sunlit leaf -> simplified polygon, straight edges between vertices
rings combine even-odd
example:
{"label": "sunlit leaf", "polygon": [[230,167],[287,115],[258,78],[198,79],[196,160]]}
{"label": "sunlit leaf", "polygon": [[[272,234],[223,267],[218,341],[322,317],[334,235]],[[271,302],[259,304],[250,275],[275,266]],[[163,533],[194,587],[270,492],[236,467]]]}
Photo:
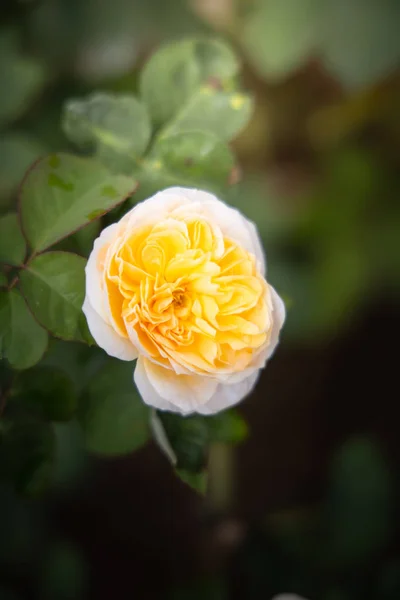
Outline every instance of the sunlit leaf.
{"label": "sunlit leaf", "polygon": [[160,138],[154,146],[149,159],[144,162],[141,169],[136,174],[140,182],[139,197],[147,193],[146,182],[152,187],[161,189],[173,185],[183,185],[208,189],[218,189],[226,186],[231,172],[234,167],[234,158],[228,146],[212,134],[202,131],[194,131],[175,134]]}
{"label": "sunlit leaf", "polygon": [[131,178],[120,175],[112,175],[106,167],[95,161],[66,154],[54,154],[39,161],[28,173],[23,182],[20,197],[20,206],[22,226],[29,243],[35,251],[42,251],[100,216],[119,204],[135,191],[136,182]]}
{"label": "sunlit leaf", "polygon": [[211,78],[220,81],[228,81],[238,73],[238,61],[229,47],[225,44],[216,40],[194,39],[187,39],[182,41],[169,44],[158,50],[150,59],[145,66],[141,74],[140,87],[141,94],[150,112],[151,117],[156,124],[164,123],[173,117],[181,107],[185,106],[191,97],[202,84]]}
{"label": "sunlit leaf", "polygon": [[140,156],[144,153],[149,142],[151,134],[151,126],[146,107],[133,96],[123,95],[114,95],[103,93],[96,93],[84,99],[74,99],[67,101],[64,111],[63,122],[63,128],[65,133],[70,140],[79,146],[93,149],[95,153],[105,160],[110,156],[127,155],[133,158]]}
{"label": "sunlit leaf", "polygon": [[250,95],[235,91],[223,91],[212,85],[204,85],[196,91],[189,101],[166,126],[162,132],[161,137],[175,133],[193,130],[207,131],[226,141],[233,139],[247,124],[252,114],[253,103]]}

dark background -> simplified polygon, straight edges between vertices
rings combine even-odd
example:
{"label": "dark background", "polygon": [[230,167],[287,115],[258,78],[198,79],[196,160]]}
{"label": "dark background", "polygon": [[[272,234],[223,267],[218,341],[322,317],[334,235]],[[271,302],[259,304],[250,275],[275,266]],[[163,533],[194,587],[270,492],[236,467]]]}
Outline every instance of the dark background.
{"label": "dark background", "polygon": [[[259,226],[268,258],[268,278],[286,300],[288,315],[281,342],[252,396],[239,407],[251,430],[248,439],[237,448],[212,447],[210,458],[210,490],[203,499],[175,477],[166,459],[153,444],[128,457],[104,460],[87,455],[76,423],[55,426],[59,446],[55,483],[44,497],[32,500],[18,496],[8,487],[0,486],[0,600],[31,598],[58,599],[154,598],[223,600],[240,598],[269,600],[280,592],[298,593],[312,600],[394,600],[400,598],[399,493],[400,444],[399,439],[398,343],[399,249],[400,50],[398,2],[371,0],[324,2],[269,0],[259,2],[224,0],[181,2],[174,0],[133,1],[125,0],[3,0],[1,15],[0,60],[0,210],[5,211],[14,201],[17,184],[28,165],[41,153],[68,148],[59,123],[64,100],[96,89],[135,92],[138,71],[149,53],[164,41],[195,33],[216,34],[232,43],[243,58],[243,85],[255,95],[256,107],[252,122],[233,144],[243,171],[240,182],[226,192],[226,200],[240,207]],[[18,75],[10,79],[6,65],[12,65]]]}

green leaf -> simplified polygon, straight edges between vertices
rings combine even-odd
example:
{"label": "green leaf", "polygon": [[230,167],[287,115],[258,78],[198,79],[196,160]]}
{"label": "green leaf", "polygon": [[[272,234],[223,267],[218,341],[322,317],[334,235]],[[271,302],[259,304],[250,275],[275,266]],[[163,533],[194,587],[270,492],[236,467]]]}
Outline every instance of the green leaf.
{"label": "green leaf", "polygon": [[97,376],[92,379],[83,395],[80,407],[79,417],[85,436],[87,447],[91,452],[107,455],[122,455],[135,451],[145,444],[149,438],[149,409],[140,399],[133,382],[133,364],[111,359]]}
{"label": "green leaf", "polygon": [[7,286],[8,283],[7,278],[4,273],[1,273],[0,271],[0,287],[5,286]]}
{"label": "green leaf", "polygon": [[85,259],[77,255],[64,252],[48,252],[33,259],[20,275],[20,286],[23,294],[31,310],[39,322],[54,335],[65,340],[74,340],[91,342],[91,337],[88,331],[86,321],[82,309],[85,293]]}
{"label": "green leaf", "polygon": [[194,130],[207,131],[226,141],[233,139],[247,124],[252,114],[253,102],[250,96],[242,92],[232,91],[222,91],[213,85],[203,85],[190,99],[190,100],[166,126],[159,136],[162,139],[175,133]]}
{"label": "green leaf", "polygon": [[140,85],[141,95],[149,110],[151,117],[155,124],[159,125],[166,122],[174,116],[182,106],[186,104],[199,87],[210,78],[223,82],[229,81],[237,74],[239,67],[237,59],[229,46],[217,40],[197,39],[187,39],[182,41],[169,44],[163,47],[152,56],[145,66],[141,74]]}
{"label": "green leaf", "polygon": [[67,342],[57,339],[51,339],[48,351],[41,364],[41,365],[59,369],[66,373],[74,384],[75,391],[79,395],[89,382],[106,363],[108,358],[104,351],[96,346],[90,346],[77,342]]}
{"label": "green leaf", "polygon": [[217,186],[227,184],[229,176],[234,166],[234,158],[228,146],[213,134],[202,131],[193,131],[191,132],[183,132],[164,137],[158,140],[154,146],[151,155],[152,164],[157,173],[162,172],[173,180],[178,179],[182,182],[186,182],[199,185],[205,184]]}
{"label": "green leaf", "polygon": [[153,410],[151,416],[151,427],[154,439],[159,447],[175,468],[177,475],[186,483],[200,493],[205,493],[207,485],[207,474],[206,470],[209,444],[216,442],[233,444],[241,442],[247,437],[248,428],[246,423],[236,410],[228,410],[211,417],[203,417],[198,415],[186,417],[172,413]]}
{"label": "green leaf", "polygon": [[178,477],[185,483],[190,486],[193,490],[202,495],[206,495],[208,478],[206,470],[199,473],[193,473],[189,471],[182,469],[177,469],[175,472]]}
{"label": "green leaf", "polygon": [[22,226],[29,243],[36,252],[42,251],[115,207],[135,191],[136,182],[131,178],[120,175],[112,175],[106,167],[95,161],[66,154],[54,154],[41,160],[29,171],[22,184],[20,199],[20,207]]}
{"label": "green leaf", "polygon": [[363,0],[361,11],[357,3],[350,3],[345,0],[330,0],[324,7],[324,19],[322,56],[325,66],[335,75],[339,76],[342,83],[351,88],[361,87],[370,85],[397,71],[400,60],[400,47],[398,31],[398,25],[400,18],[400,3],[396,0],[385,0],[381,2],[374,0]]}
{"label": "green leaf", "polygon": [[7,135],[2,135],[0,142],[0,206],[5,206],[12,196],[16,191],[24,174],[30,165],[42,155],[45,154],[45,149],[36,139],[29,136],[16,133],[11,133]]}
{"label": "green leaf", "polygon": [[206,464],[208,445],[212,442],[219,442],[233,444],[242,442],[248,436],[248,425],[236,410],[230,409],[210,417],[196,416],[183,417],[177,414],[153,410],[151,423],[153,434],[157,443],[173,465],[180,469],[196,472],[201,471]]}
{"label": "green leaf", "polygon": [[26,253],[26,243],[20,228],[17,213],[10,213],[0,218],[0,261],[10,265],[19,265],[23,263]]}
{"label": "green leaf", "polygon": [[247,423],[237,410],[232,409],[223,411],[211,417],[207,417],[207,422],[209,429],[210,441],[215,442],[234,444],[240,443],[248,437],[248,427]]}
{"label": "green leaf", "polygon": [[35,59],[27,56],[22,56],[19,51],[19,40],[12,32],[2,31],[0,34],[0,89],[3,91],[0,97],[0,128],[18,118],[28,107],[41,90],[46,78],[46,73],[43,65]]}
{"label": "green leaf", "polygon": [[17,396],[17,400],[25,406],[37,412],[40,416],[53,421],[66,421],[72,418],[77,408],[77,398],[72,381],[63,371],[51,367],[41,366],[19,374],[16,382],[13,386],[13,395]]}
{"label": "green leaf", "polygon": [[194,473],[202,472],[206,465],[209,437],[209,432],[206,419],[200,416],[194,416],[184,417],[177,414],[167,412],[157,411],[157,416],[160,421],[165,432],[165,435],[176,459],[175,465],[178,470],[182,469]]}
{"label": "green leaf", "polygon": [[74,99],[67,102],[64,109],[63,124],[64,132],[71,141],[81,147],[93,148],[96,154],[106,160],[109,155],[112,159],[115,155],[128,155],[135,158],[141,156],[147,148],[151,134],[151,126],[146,107],[132,95],[114,95],[103,93],[95,93],[85,99],[80,100]]}
{"label": "green leaf", "polygon": [[49,484],[53,469],[55,446],[55,440],[53,431],[50,425],[25,412],[18,410],[9,411],[2,419],[0,434],[0,476],[4,479],[13,483],[17,491],[27,496],[36,496],[44,491]]}
{"label": "green leaf", "polygon": [[36,321],[28,309],[24,300],[16,289],[9,291],[0,291],[0,354],[6,357],[11,366],[17,369],[26,369],[37,363],[42,357],[47,347],[48,339],[47,333]]}
{"label": "green leaf", "polygon": [[321,25],[320,21],[322,4],[319,0],[284,0],[270,0],[266,2],[259,0],[245,21],[243,32],[243,46],[248,56],[261,75],[271,79],[280,79],[288,76],[294,70],[302,66],[309,58],[319,44]]}

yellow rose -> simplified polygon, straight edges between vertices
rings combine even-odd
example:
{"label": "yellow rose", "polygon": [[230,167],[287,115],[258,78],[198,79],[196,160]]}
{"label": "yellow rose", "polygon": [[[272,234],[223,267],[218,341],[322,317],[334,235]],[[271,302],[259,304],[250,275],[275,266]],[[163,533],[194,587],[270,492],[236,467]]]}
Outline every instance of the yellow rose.
{"label": "yellow rose", "polygon": [[104,229],[95,243],[86,268],[86,296],[83,308],[91,333],[96,341],[109,355],[128,361],[138,358],[134,376],[137,387],[145,403],[159,409],[187,414],[191,413],[212,414],[237,403],[251,391],[262,368],[276,347],[285,316],[284,303],[265,279],[265,263],[262,249],[255,227],[236,210],[227,206],[213,195],[199,190],[182,188],[170,188],[137,205],[118,222]]}

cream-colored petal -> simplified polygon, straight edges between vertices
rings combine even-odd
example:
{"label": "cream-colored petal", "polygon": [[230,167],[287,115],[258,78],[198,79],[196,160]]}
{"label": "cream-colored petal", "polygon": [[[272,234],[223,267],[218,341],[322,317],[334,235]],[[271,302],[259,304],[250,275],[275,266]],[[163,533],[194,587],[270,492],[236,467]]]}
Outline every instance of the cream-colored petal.
{"label": "cream-colored petal", "polygon": [[257,257],[261,274],[265,274],[266,266],[264,253],[261,242],[254,224],[243,216],[239,211],[229,206],[212,194],[201,190],[188,188],[174,187],[176,188],[169,188],[163,192],[170,194],[175,194],[192,201],[192,205],[188,204],[179,205],[174,209],[172,214],[176,215],[183,214],[187,212],[202,215],[208,219],[211,223],[217,223],[224,235],[235,241]]}
{"label": "cream-colored petal", "polygon": [[145,358],[141,356],[137,361],[134,373],[134,380],[138,390],[144,402],[148,405],[160,410],[164,410],[181,413],[181,411],[178,407],[170,403],[159,395],[149,380],[144,365]]}
{"label": "cream-colored petal", "polygon": [[138,355],[137,351],[130,340],[122,337],[108,324],[103,319],[92,306],[90,301],[87,296],[82,309],[86,317],[89,329],[97,344],[111,356],[115,357],[121,360],[130,361],[136,359]]}
{"label": "cream-colored petal", "polygon": [[283,301],[274,288],[271,285],[269,286],[271,294],[273,309],[273,326],[270,339],[268,346],[268,351],[264,357],[265,361],[271,357],[279,342],[279,337],[281,329],[284,323],[286,317],[286,313],[285,306]]}
{"label": "cream-colored petal", "polygon": [[184,194],[178,191],[185,188],[168,188],[157,193],[153,196],[139,203],[124,216],[123,220],[127,225],[128,229],[139,227],[161,221],[172,214],[175,208],[184,204],[189,204],[191,201]]}
{"label": "cream-colored petal", "polygon": [[[285,320],[285,307],[283,301],[272,286],[269,286],[271,295],[273,310],[272,316],[273,318],[273,325],[271,335],[269,339],[258,351],[255,355],[249,367],[240,372],[230,375],[229,380],[236,383],[240,382],[248,377],[256,370],[264,368],[267,362],[274,352],[279,342],[279,334]],[[226,380],[226,375],[222,373],[218,376],[221,382],[222,381]]]}
{"label": "cream-colored petal", "polygon": [[89,300],[91,305],[98,314],[102,316],[108,321],[107,297],[104,282],[104,269],[100,268],[101,258],[101,253],[106,251],[106,247],[113,242],[117,235],[119,230],[119,224],[113,224],[101,231],[101,235],[95,240],[93,249],[90,255],[85,268],[86,278],[86,295]]}
{"label": "cream-colored petal", "polygon": [[164,368],[143,357],[143,365],[148,379],[154,389],[160,397],[177,407],[182,414],[187,414],[198,411],[198,407],[207,402],[213,395],[217,389],[218,383],[215,379],[206,377],[199,375],[178,375],[171,369]]}
{"label": "cream-colored petal", "polygon": [[259,371],[257,370],[245,379],[237,383],[220,383],[211,399],[205,404],[198,407],[197,410],[200,414],[211,415],[231,407],[237,404],[247,396],[248,396],[253,389],[259,376]]}

